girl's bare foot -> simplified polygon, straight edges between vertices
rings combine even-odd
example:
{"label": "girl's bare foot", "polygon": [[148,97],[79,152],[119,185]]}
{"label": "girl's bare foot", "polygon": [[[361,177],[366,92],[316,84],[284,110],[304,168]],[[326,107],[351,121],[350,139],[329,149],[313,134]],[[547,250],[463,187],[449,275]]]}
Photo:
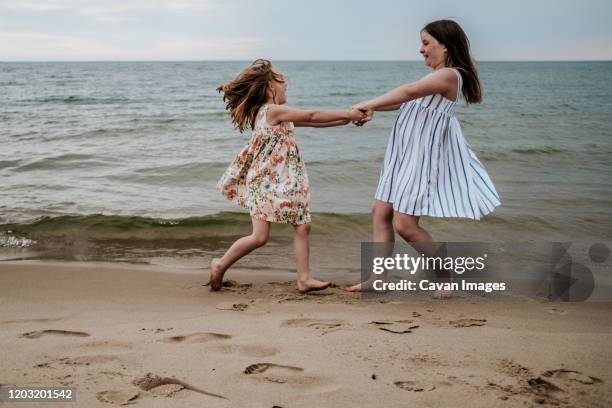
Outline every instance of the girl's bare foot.
{"label": "girl's bare foot", "polygon": [[223,279],[224,271],[221,270],[220,263],[220,258],[216,258],[211,261],[210,273],[209,282],[211,291],[219,291],[222,287],[222,283]]}
{"label": "girl's bare foot", "polygon": [[380,280],[384,282],[386,278],[386,275],[380,275],[378,276],[372,276],[366,281],[351,286],[345,287],[345,290],[349,292],[369,292],[386,293],[386,290],[374,290],[374,283],[376,280]]}
{"label": "girl's bare foot", "polygon": [[361,283],[346,287],[345,290],[349,292],[361,292],[362,290],[362,285]]}
{"label": "girl's bare foot", "polygon": [[448,299],[452,298],[453,292],[452,290],[438,290],[433,293],[432,298],[435,299],[441,300]]}
{"label": "girl's bare foot", "polygon": [[331,282],[327,281],[322,281],[311,278],[304,281],[297,280],[297,290],[303,294],[312,291],[324,290],[330,286]]}

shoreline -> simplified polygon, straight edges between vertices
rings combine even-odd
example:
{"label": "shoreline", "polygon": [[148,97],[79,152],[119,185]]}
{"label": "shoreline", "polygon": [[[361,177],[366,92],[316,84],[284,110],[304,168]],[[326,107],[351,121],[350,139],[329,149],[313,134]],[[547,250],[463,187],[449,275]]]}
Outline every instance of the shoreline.
{"label": "shoreline", "polygon": [[[439,405],[447,401],[474,407],[544,405],[605,406],[611,404],[612,358],[612,302],[562,303],[532,301],[497,303],[484,298],[463,296],[449,301],[437,301],[424,297],[409,302],[364,300],[337,287],[307,295],[298,295],[286,272],[231,270],[228,286],[220,292],[208,292],[207,275],[161,266],[84,262],[0,261],[1,330],[3,371],[0,384],[77,387],[77,406],[104,407],[126,403],[137,405],[174,407],[199,404],[215,407],[251,406],[264,407],[360,406]],[[4,404],[25,408],[29,403]]]}

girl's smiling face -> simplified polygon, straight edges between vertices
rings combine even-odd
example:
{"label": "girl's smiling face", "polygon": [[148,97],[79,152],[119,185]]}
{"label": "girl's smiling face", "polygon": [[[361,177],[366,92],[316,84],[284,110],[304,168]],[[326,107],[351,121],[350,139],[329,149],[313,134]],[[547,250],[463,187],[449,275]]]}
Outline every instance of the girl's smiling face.
{"label": "girl's smiling face", "polygon": [[286,98],[287,82],[283,74],[275,68],[273,69],[276,79],[269,83],[269,92],[275,104],[282,104],[286,103]]}
{"label": "girl's smiling face", "polygon": [[445,66],[447,52],[447,48],[426,31],[422,30],[420,34],[422,44],[420,51],[424,58],[425,65],[433,69],[437,69]]}

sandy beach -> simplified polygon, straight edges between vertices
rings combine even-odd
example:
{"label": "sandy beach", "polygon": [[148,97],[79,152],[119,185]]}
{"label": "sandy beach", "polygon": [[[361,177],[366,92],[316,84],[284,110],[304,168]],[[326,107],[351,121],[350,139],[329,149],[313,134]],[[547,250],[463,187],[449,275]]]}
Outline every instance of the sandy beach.
{"label": "sandy beach", "polygon": [[439,406],[450,403],[454,406],[488,407],[495,406],[519,407],[530,406],[604,407],[612,405],[612,303],[556,303],[533,301],[502,303],[460,294],[451,301],[434,301],[425,297],[406,302],[366,301],[337,287],[310,295],[299,295],[287,274],[231,270],[228,286],[218,293],[208,292],[204,271],[113,263],[93,263],[38,261],[0,262],[1,385],[76,387],[77,403],[4,403],[3,406],[62,406],[105,407],[124,404],[146,407],[344,407]]}

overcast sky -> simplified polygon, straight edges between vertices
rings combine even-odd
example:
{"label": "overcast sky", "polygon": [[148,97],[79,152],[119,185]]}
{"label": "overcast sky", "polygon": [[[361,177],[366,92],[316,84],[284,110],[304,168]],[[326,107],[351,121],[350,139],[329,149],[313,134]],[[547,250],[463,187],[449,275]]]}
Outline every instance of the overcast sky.
{"label": "overcast sky", "polygon": [[470,39],[476,60],[612,60],[612,0],[418,0],[374,0],[360,1],[338,0],[57,0],[0,0],[0,61],[61,60],[249,60],[262,57],[278,60],[418,60],[419,32],[423,25],[435,19],[452,18],[461,24]]}

